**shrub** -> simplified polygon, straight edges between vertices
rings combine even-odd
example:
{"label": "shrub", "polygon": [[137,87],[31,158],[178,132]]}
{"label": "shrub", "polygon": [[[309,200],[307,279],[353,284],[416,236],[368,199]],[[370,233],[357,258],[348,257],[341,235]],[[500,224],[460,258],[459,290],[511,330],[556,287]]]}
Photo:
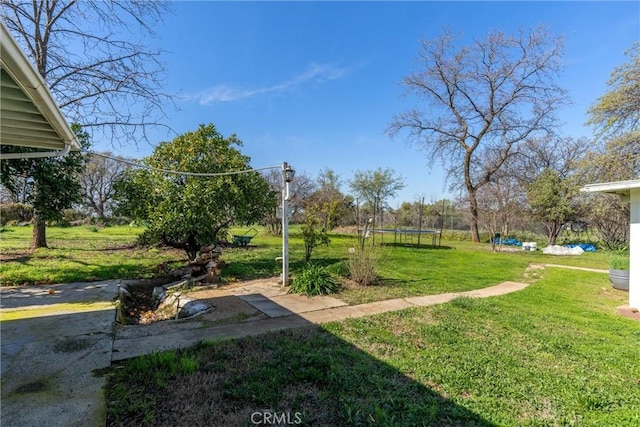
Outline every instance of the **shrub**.
{"label": "shrub", "polygon": [[305,260],[307,263],[310,259],[314,248],[322,244],[328,245],[330,241],[326,231],[319,229],[318,221],[315,217],[308,215],[304,224],[300,227],[305,248]]}
{"label": "shrub", "polygon": [[341,261],[334,263],[327,266],[326,269],[332,274],[342,277],[348,277],[350,276],[349,267],[347,261]]}
{"label": "shrub", "polygon": [[291,293],[297,293],[306,294],[307,296],[326,295],[337,292],[340,287],[340,285],[326,267],[319,266],[314,264],[311,264],[303,268],[303,269],[299,275],[295,276],[289,291]]}
{"label": "shrub", "polygon": [[22,204],[18,203],[12,203],[10,204],[4,204],[0,205],[0,225],[11,225],[11,223],[18,223],[31,222],[33,215],[33,208],[29,205]]}
{"label": "shrub", "polygon": [[136,241],[136,246],[151,246],[160,243],[160,238],[159,240],[158,235],[147,229],[141,233],[138,237]]}
{"label": "shrub", "polygon": [[349,248],[348,263],[349,275],[352,280],[361,285],[369,285],[374,284],[379,274],[384,258],[383,247],[374,245],[370,246],[365,245],[359,246]]}

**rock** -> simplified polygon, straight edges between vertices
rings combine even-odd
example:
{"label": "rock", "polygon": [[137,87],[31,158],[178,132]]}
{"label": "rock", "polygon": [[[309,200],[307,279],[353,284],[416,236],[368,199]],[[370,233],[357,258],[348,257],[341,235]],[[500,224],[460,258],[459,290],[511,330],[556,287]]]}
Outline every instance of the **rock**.
{"label": "rock", "polygon": [[163,286],[156,286],[158,287],[154,287],[152,293],[152,297],[156,302],[161,303],[166,297],[166,292]]}
{"label": "rock", "polygon": [[190,300],[181,308],[178,314],[178,318],[187,318],[206,311],[212,307],[210,305],[205,303],[201,301],[194,300]]}
{"label": "rock", "polygon": [[125,297],[130,297],[131,295],[127,286],[128,285],[123,285],[125,286],[119,286],[118,289],[118,295],[120,298]]}
{"label": "rock", "polygon": [[173,270],[168,274],[172,277],[178,277],[182,278],[186,276],[190,276],[193,270],[191,267],[182,267]]}
{"label": "rock", "polygon": [[214,270],[210,270],[206,275],[204,279],[204,283],[214,284],[219,283],[219,274]]}

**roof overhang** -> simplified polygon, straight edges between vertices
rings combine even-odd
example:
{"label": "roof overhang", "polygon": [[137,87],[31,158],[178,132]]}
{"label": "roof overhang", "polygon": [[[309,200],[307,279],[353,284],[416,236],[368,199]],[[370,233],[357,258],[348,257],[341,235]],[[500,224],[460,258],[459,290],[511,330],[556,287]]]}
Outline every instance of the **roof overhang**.
{"label": "roof overhang", "polygon": [[[80,150],[81,146],[59,108],[41,75],[34,68],[8,31],[4,23],[0,21],[0,125],[0,143],[4,145],[38,148],[47,151],[30,153],[28,157],[45,157],[63,155],[70,150]],[[14,157],[7,153],[2,159]]]}
{"label": "roof overhang", "polygon": [[631,191],[640,191],[640,179],[602,183],[597,183],[586,185],[579,190],[584,192],[599,192],[620,195],[625,201],[630,198]]}

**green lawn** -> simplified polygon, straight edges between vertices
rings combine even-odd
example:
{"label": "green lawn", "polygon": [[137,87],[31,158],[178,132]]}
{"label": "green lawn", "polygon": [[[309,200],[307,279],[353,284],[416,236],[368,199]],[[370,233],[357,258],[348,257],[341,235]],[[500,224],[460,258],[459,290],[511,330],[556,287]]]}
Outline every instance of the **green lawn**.
{"label": "green lawn", "polygon": [[[161,275],[172,265],[186,263],[186,255],[180,250],[134,247],[133,243],[143,228],[124,226],[98,228],[90,226],[62,227],[51,227],[47,229],[49,249],[29,250],[32,227],[5,227],[0,235],[0,284],[44,284],[116,278],[145,278]],[[477,289],[508,280],[520,280],[527,265],[531,262],[548,262],[607,269],[608,256],[605,252],[587,253],[580,256],[560,257],[534,252],[491,252],[487,244],[475,245],[469,242],[455,242],[443,241],[441,248],[400,246],[385,246],[386,254],[379,285],[372,287],[346,286],[338,296],[348,302],[353,304],[400,297]],[[249,279],[278,276],[281,272],[281,263],[275,259],[281,255],[281,238],[261,231],[252,239],[250,248],[226,248],[222,256],[229,265],[223,271],[223,280],[236,279]],[[332,234],[330,245],[316,248],[311,261],[323,265],[339,264],[346,259],[349,247],[358,245],[355,236]],[[290,249],[290,270],[293,276],[304,267],[304,244],[296,226],[291,228]],[[234,228],[231,234],[242,234],[250,228]]]}
{"label": "green lawn", "polygon": [[130,227],[124,226],[99,228],[90,226],[76,227],[47,227],[47,237],[49,248],[33,250],[29,249],[33,227],[4,227],[0,237],[0,284],[6,285],[19,284],[46,284],[121,278],[143,278],[156,276],[165,271],[166,264],[175,261],[186,262],[186,256],[183,251],[151,248],[137,248],[133,246],[137,235],[145,229],[138,227]]}
{"label": "green lawn", "polygon": [[[640,425],[640,365],[639,361],[640,322],[615,315],[615,307],[626,303],[627,293],[611,290],[606,274],[553,268],[525,271],[530,263],[551,263],[606,269],[609,255],[603,251],[565,258],[523,251],[494,253],[485,245],[443,240],[441,248],[387,246],[379,285],[362,287],[347,284],[337,296],[352,304],[405,296],[477,289],[508,280],[531,282],[529,288],[513,294],[481,300],[461,298],[440,306],[419,308],[226,342],[208,342],[184,351],[159,353],[129,361],[110,370],[107,395],[108,425],[250,425],[253,414],[287,414],[288,419],[315,426],[358,425],[574,425]],[[161,274],[167,262],[186,262],[181,251],[152,248],[135,248],[132,244],[142,228],[122,227],[97,228],[48,228],[49,249],[29,251],[31,227],[12,227],[0,233],[1,283],[63,282],[92,279],[147,277]],[[280,238],[261,233],[251,241],[252,248],[227,248],[222,255],[229,265],[223,272],[223,279],[249,279],[279,275]],[[357,244],[353,236],[331,235],[331,245],[316,248],[312,262],[327,266],[344,262],[349,248]],[[294,276],[304,266],[302,241],[294,226],[291,237],[291,270]],[[237,235],[247,229],[235,229]]]}
{"label": "green lawn", "polygon": [[[609,254],[603,251],[575,256],[562,256],[546,255],[541,252],[505,251],[492,253],[489,245],[458,241],[442,241],[442,247],[393,245],[386,246],[380,284],[366,287],[351,285],[344,287],[337,297],[351,304],[357,304],[393,298],[473,290],[493,285],[507,280],[522,281],[525,269],[531,263],[550,263],[602,269],[608,269]],[[274,259],[281,255],[281,238],[260,233],[251,241],[258,247],[250,250],[236,249],[226,250],[224,257],[230,263],[223,273],[225,277],[249,278],[275,276],[281,273],[281,264]],[[358,245],[356,236],[332,234],[330,245],[315,248],[311,262],[329,266],[346,260],[348,248]],[[290,269],[293,275],[304,266],[304,247],[301,239],[294,226],[290,240]],[[236,233],[242,233],[245,229],[238,229]]]}
{"label": "green lawn", "polygon": [[541,271],[542,277],[522,292],[481,300],[461,298],[440,306],[408,309],[396,312],[226,342],[208,342],[184,351],[161,353],[134,359],[111,369],[107,393],[109,425],[250,425],[256,410],[298,417],[302,425],[333,426],[505,425],[510,426],[574,425],[581,426],[627,426],[640,424],[640,366],[639,362],[640,322],[615,315],[615,307],[626,302],[627,293],[611,290],[606,274],[551,268]]}

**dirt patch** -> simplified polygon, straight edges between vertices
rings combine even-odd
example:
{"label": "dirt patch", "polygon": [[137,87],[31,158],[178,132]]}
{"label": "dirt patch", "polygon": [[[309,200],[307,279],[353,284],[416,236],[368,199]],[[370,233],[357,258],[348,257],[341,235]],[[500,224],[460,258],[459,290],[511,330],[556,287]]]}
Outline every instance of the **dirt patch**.
{"label": "dirt patch", "polygon": [[226,296],[220,296],[209,298],[197,297],[198,301],[206,302],[215,308],[199,316],[198,320],[209,322],[213,324],[227,324],[253,320],[265,319],[269,317],[267,316],[237,296],[228,295]]}
{"label": "dirt patch", "polygon": [[[273,285],[277,279],[271,278],[266,278],[247,281],[236,281],[226,284],[219,284],[200,286],[180,290],[181,300],[208,306],[212,309],[198,314],[198,320],[216,324],[236,323],[248,320],[257,320],[263,317],[263,313],[241,299],[237,295],[260,292],[265,288],[269,296],[273,296]],[[122,305],[121,309],[122,323],[129,325],[149,325],[164,320],[173,320],[173,317],[169,318],[158,312],[162,307],[158,307],[157,300],[152,297],[153,288],[162,283],[142,283],[142,281],[126,281],[128,296],[121,298]],[[281,292],[279,286],[276,292]]]}
{"label": "dirt patch", "polygon": [[[504,246],[500,247],[496,245],[495,250],[495,252],[511,253],[515,253],[522,252],[522,248],[518,247],[508,246]],[[488,251],[493,249],[490,244],[487,247]]]}
{"label": "dirt patch", "polygon": [[341,226],[336,228],[335,228],[331,231],[338,234],[358,234],[358,227],[356,226]]}
{"label": "dirt patch", "polygon": [[273,278],[248,281],[238,282],[227,284],[215,289],[208,289],[196,291],[192,291],[186,294],[189,298],[206,303],[213,306],[213,310],[200,315],[198,319],[215,324],[222,324],[235,323],[252,320],[265,319],[269,317],[236,295],[235,292],[248,286],[260,284],[261,282],[269,283],[273,282]]}
{"label": "dirt patch", "polygon": [[640,313],[637,309],[631,308],[628,306],[619,306],[621,307],[617,307],[617,314],[618,314],[625,317],[640,321]]}

